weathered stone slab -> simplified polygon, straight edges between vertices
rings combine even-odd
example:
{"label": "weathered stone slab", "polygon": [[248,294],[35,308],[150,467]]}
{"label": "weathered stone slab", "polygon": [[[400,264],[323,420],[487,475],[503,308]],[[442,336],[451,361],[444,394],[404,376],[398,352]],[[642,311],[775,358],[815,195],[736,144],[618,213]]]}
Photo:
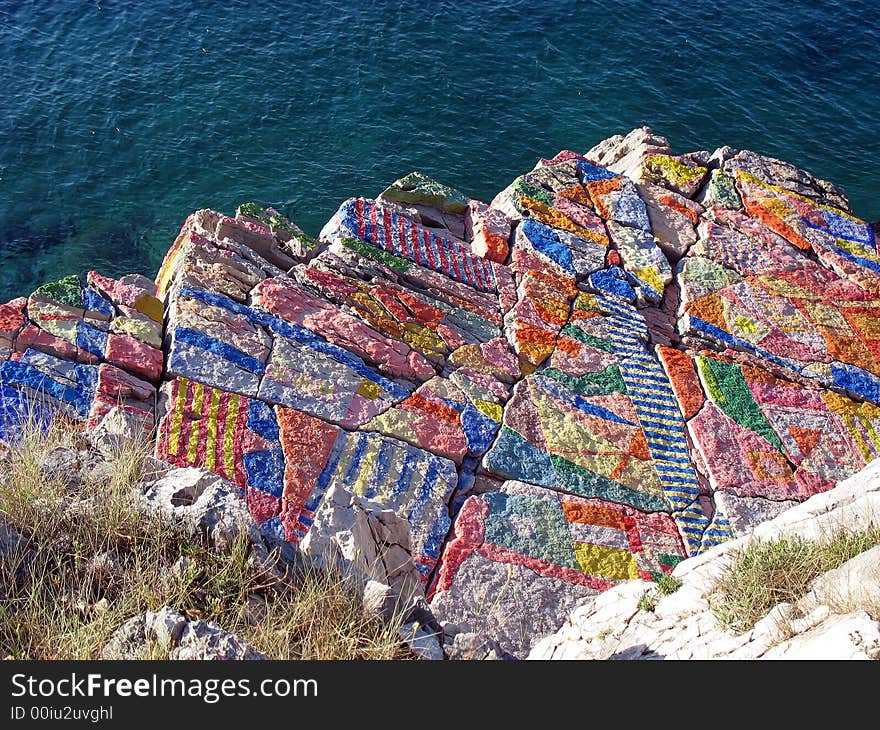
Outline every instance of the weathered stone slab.
{"label": "weathered stone slab", "polygon": [[148,434],[152,431],[155,421],[155,407],[156,389],[153,384],[140,379],[110,364],[102,363],[98,368],[98,372],[95,395],[89,412],[88,423],[90,428],[95,427],[107,413],[116,408],[133,417],[140,426],[143,433]]}
{"label": "weathered stone slab", "polygon": [[584,156],[589,160],[610,170],[615,173],[635,178],[645,158],[654,155],[667,155],[671,152],[667,139],[654,133],[650,127],[645,126],[631,131],[626,135],[615,135],[601,142],[588,151]]}
{"label": "weathered stone slab", "polygon": [[544,270],[548,268],[561,275],[576,276],[584,276],[603,268],[608,241],[608,237],[600,219],[601,236],[597,235],[593,238],[583,238],[565,231],[552,228],[533,219],[527,219],[517,228],[510,267],[516,274],[522,274],[531,269]]}
{"label": "weathered stone slab", "polygon": [[[253,202],[240,205],[236,211],[236,218],[245,220],[250,223],[268,227],[280,252],[286,256],[292,257],[298,261],[307,261],[320,252],[321,246],[317,240],[303,232],[301,228],[273,208],[263,206]],[[281,259],[285,264],[287,259]],[[281,268],[289,268],[288,265]]]}
{"label": "weathered stone slab", "polygon": [[800,503],[795,500],[784,500],[778,501],[760,497],[754,497],[740,496],[730,492],[718,491],[713,494],[714,502],[724,513],[728,518],[730,523],[732,537],[737,538],[746,534],[757,525],[771,520],[783,512]]}
{"label": "weathered stone slab", "polygon": [[282,275],[284,271],[264,259],[250,248],[231,239],[216,240],[213,236],[221,215],[208,209],[195,212],[187,219],[167,253],[156,278],[157,296],[165,298],[173,281],[177,287],[201,289],[215,292],[239,302],[244,302],[251,289],[262,279]]}
{"label": "weathered stone slab", "polygon": [[520,359],[537,366],[552,353],[559,330],[565,323],[569,315],[570,305],[576,294],[576,285],[574,277],[557,274],[549,270],[531,269],[522,277],[518,288],[519,302],[505,316],[505,334]]}
{"label": "weathered stone slab", "polygon": [[666,285],[672,280],[672,269],[668,261],[658,246],[654,236],[639,229],[621,225],[612,221],[608,223],[608,230],[622,261],[624,268],[638,280],[637,296],[639,301],[658,302],[662,299]]}
{"label": "weathered stone slab", "polygon": [[23,297],[19,297],[4,304],[0,305],[0,345],[5,347],[12,348],[16,337],[20,330],[26,325],[27,321],[26,311],[27,299]]}
{"label": "weathered stone slab", "polygon": [[126,334],[111,334],[106,339],[106,344],[103,356],[106,361],[147,380],[157,381],[162,371],[163,365],[163,355],[162,351],[145,343],[138,339]]}
{"label": "weathered stone slab", "polygon": [[650,579],[669,572],[685,555],[673,520],[663,513],[647,513],[597,499],[584,499],[509,480],[497,491],[470,497],[459,512],[431,591],[431,607],[439,619],[453,622],[463,630],[486,633],[512,655],[523,658],[540,627],[559,626],[566,610],[588,597],[621,581],[642,576]]}
{"label": "weathered stone slab", "polygon": [[799,248],[814,251],[821,262],[842,276],[849,278],[876,297],[880,294],[880,262],[873,230],[867,223],[844,210],[820,203],[805,195],[800,195],[781,186],[764,182],[750,173],[737,170],[737,183],[747,212]]}
{"label": "weathered stone slab", "polygon": [[707,400],[699,413],[688,422],[688,429],[714,492],[725,491],[741,497],[759,497],[778,501],[803,500],[812,495],[830,489],[835,481],[853,473],[880,454],[880,443],[874,429],[880,415],[880,409],[868,403],[858,403],[836,393],[811,390],[775,377],[760,369],[702,356],[695,359]]}
{"label": "weathered stone slab", "polygon": [[410,523],[412,531],[411,540],[412,557],[419,571],[426,578],[439,557],[441,543],[450,525],[446,502],[459,479],[453,462],[392,439],[373,434],[346,431],[301,412],[278,408],[278,418],[285,459],[284,500],[281,518],[286,539],[297,542],[305,537],[328,490],[336,486],[392,511]]}
{"label": "weathered stone slab", "polygon": [[706,208],[717,206],[732,210],[742,210],[742,202],[735,184],[735,178],[722,170],[717,168],[712,171],[707,183],[695,200]]}
{"label": "weathered stone slab", "polygon": [[723,163],[723,171],[737,178],[742,172],[763,183],[775,185],[820,203],[847,211],[849,210],[849,203],[843,190],[832,183],[819,179],[789,163],[775,158],[764,156],[748,150],[738,152]]}
{"label": "weathered stone slab", "polygon": [[444,212],[456,214],[464,214],[470,200],[460,192],[433,179],[419,172],[412,172],[394,182],[379,195],[380,200],[400,204],[414,204],[432,207]]}
{"label": "weathered stone slab", "polygon": [[638,185],[638,192],[645,204],[651,229],[661,249],[674,259],[681,257],[697,239],[696,227],[704,210],[703,206],[663,187],[648,183]]}
{"label": "weathered stone slab", "polygon": [[311,526],[299,545],[301,552],[323,568],[337,566],[345,576],[355,579],[366,603],[371,599],[370,590],[383,590],[378,612],[389,618],[412,599],[418,597],[424,600],[423,578],[412,560],[411,524],[391,510],[351,493],[339,484],[329,487],[316,512]]}

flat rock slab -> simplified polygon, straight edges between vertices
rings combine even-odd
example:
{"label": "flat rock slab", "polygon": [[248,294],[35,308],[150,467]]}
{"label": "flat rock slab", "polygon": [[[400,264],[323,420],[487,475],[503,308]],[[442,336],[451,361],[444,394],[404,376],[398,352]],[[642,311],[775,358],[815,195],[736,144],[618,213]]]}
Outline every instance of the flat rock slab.
{"label": "flat rock slab", "polygon": [[500,490],[468,498],[457,516],[451,540],[447,543],[432,590],[431,607],[440,620],[451,621],[464,630],[487,633],[507,652],[521,658],[528,652],[536,627],[559,626],[566,613],[580,601],[623,580],[645,577],[649,579],[669,572],[685,555],[674,521],[663,513],[646,513],[602,500],[582,499],[520,482],[508,482]]}

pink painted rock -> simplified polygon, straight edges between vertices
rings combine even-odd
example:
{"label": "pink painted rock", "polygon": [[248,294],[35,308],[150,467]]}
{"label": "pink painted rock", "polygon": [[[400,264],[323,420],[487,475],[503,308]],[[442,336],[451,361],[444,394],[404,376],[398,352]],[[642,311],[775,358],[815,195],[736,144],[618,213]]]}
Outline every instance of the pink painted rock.
{"label": "pink painted rock", "polygon": [[638,186],[639,193],[646,206],[652,231],[662,249],[674,257],[681,257],[697,239],[695,228],[704,209],[701,205],[666,188],[649,183],[645,183]]}
{"label": "pink painted rock", "polygon": [[87,277],[89,286],[104,294],[114,302],[135,308],[138,301],[144,296],[153,296],[139,282],[135,284],[122,282],[102,275],[93,270],[88,272]]}
{"label": "pink painted rock", "polygon": [[31,348],[47,353],[66,360],[76,360],[78,351],[76,346],[64,339],[55,336],[39,328],[32,324],[28,324],[18,335],[15,340],[15,349],[22,353]]}
{"label": "pink painted rock", "polygon": [[0,344],[5,347],[12,347],[15,338],[20,329],[26,324],[26,309],[27,299],[23,297],[19,297],[4,304],[0,305]]}
{"label": "pink painted rock", "polygon": [[291,282],[272,278],[261,282],[253,291],[253,302],[286,321],[301,325],[378,366],[379,370],[395,376],[407,377],[422,381],[435,375],[434,369],[423,355],[411,349],[408,344],[390,339],[358,319],[337,309],[327,302],[312,295]]}
{"label": "pink painted rock", "polygon": [[282,269],[288,269],[295,264],[296,260],[292,258],[281,250],[269,226],[260,223],[223,216],[219,216],[214,233],[217,240],[230,239],[246,246],[258,254],[268,262]]}
{"label": "pink painted rock", "polygon": [[163,369],[163,356],[162,351],[146,344],[128,335],[111,334],[107,339],[106,349],[104,355],[106,361],[127,371],[151,381],[157,381]]}
{"label": "pink painted rock", "polygon": [[96,391],[89,415],[89,426],[94,427],[112,408],[121,408],[124,412],[135,416],[148,433],[154,427],[156,390],[154,386],[112,365],[104,363],[99,366]]}
{"label": "pink painted rock", "polygon": [[470,241],[471,250],[478,256],[489,259],[500,264],[504,263],[508,254],[508,243],[511,232],[511,221],[502,211],[492,208],[486,204],[476,200],[470,199],[465,214],[465,235]]}

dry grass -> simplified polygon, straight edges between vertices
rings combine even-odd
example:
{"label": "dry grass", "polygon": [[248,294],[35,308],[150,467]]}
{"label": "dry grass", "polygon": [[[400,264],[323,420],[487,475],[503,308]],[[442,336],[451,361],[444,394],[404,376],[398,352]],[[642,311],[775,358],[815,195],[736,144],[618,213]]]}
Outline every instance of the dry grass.
{"label": "dry grass", "polygon": [[814,579],[880,543],[880,528],[873,527],[862,531],[840,529],[818,541],[808,541],[796,537],[764,542],[755,541],[733,555],[716,586],[712,605],[713,611],[720,624],[741,633],[750,629],[780,603],[795,603],[807,594]]}
{"label": "dry grass", "polygon": [[274,577],[253,558],[249,541],[245,535],[222,554],[184,534],[179,527],[140,507],[133,489],[149,464],[147,443],[129,443],[112,456],[113,474],[70,484],[63,474],[46,474],[40,470],[48,452],[59,446],[85,447],[83,436],[57,422],[45,433],[38,428],[25,428],[22,440],[6,452],[0,465],[0,519],[25,537],[0,563],[0,655],[23,659],[97,659],[113,632],[131,617],[167,604],[193,618],[207,619],[236,634],[272,659],[392,659],[413,658],[397,637],[398,620],[387,624],[365,614],[355,593],[340,575],[307,570]]}

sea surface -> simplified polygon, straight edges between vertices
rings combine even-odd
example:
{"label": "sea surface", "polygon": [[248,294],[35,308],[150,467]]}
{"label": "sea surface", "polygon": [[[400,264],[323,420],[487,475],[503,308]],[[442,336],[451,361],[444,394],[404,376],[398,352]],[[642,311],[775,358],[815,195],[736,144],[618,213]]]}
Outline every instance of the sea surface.
{"label": "sea surface", "polygon": [[564,148],[583,152],[610,135],[646,124],[669,139],[675,154],[726,145],[784,158],[846,188],[856,214],[873,221],[880,213],[880,33],[874,1],[845,2],[542,0],[388,2],[384,0],[340,2],[58,0],[47,2],[0,2],[0,302],[27,293],[43,282],[93,268],[112,276],[134,271],[153,276],[188,213],[207,206],[232,214],[239,203],[253,200],[276,207],[314,236],[343,200],[354,195],[374,196],[395,179],[416,169],[486,201],[536,162]]}

